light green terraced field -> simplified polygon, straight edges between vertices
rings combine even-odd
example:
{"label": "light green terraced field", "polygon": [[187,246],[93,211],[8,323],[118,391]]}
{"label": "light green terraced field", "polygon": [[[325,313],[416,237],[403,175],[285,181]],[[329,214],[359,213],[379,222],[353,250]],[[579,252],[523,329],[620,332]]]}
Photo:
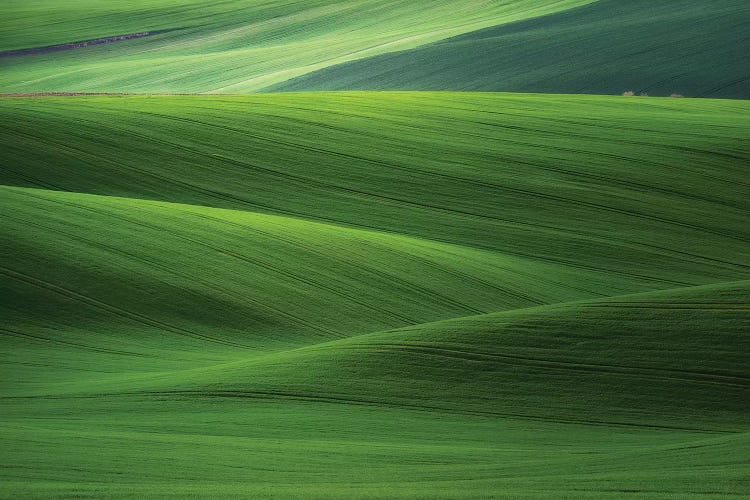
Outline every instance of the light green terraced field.
{"label": "light green terraced field", "polygon": [[0,497],[259,498],[736,498],[750,495],[750,370],[750,241],[748,181],[750,105],[745,101],[464,93],[353,93],[236,96],[113,96],[6,98],[0,100],[1,331]]}
{"label": "light green terraced field", "polygon": [[284,0],[235,0],[212,2],[204,0],[114,1],[91,0],[68,2],[53,0],[5,0],[0,25],[0,51],[34,48],[129,34],[166,30],[146,37],[64,51],[14,57],[0,57],[0,92],[92,91],[97,92],[209,92],[230,93],[251,92],[330,65],[392,51],[407,49],[478,29],[542,15],[588,3],[592,0],[499,0],[478,2],[474,0],[424,0],[404,2],[391,0],[318,0],[299,2]]}

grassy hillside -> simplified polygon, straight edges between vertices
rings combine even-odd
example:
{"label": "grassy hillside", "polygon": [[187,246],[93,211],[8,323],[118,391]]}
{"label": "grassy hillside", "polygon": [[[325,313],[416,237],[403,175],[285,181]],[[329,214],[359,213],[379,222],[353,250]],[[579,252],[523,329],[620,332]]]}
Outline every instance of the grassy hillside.
{"label": "grassy hillside", "polygon": [[[276,348],[443,318],[562,300],[568,297],[586,295],[573,284],[575,273],[558,273],[557,266],[524,258],[432,241],[248,212],[60,192],[3,187],[5,249],[24,258],[4,271],[7,285],[4,318],[44,331],[43,317],[62,322],[69,315],[83,315],[87,322],[75,332],[84,344],[106,335],[123,349],[139,351],[139,344],[157,332],[169,332],[170,344],[162,347],[190,350],[209,342],[234,348]],[[603,281],[606,275],[589,273]]]}
{"label": "grassy hillside", "polygon": [[11,0],[3,4],[3,17],[0,21],[0,51],[33,48],[135,33],[155,32],[150,36],[64,51],[13,57],[0,57],[0,92],[86,91],[111,92],[249,92],[333,64],[396,50],[405,49],[490,26],[546,14],[586,3],[592,0],[508,0],[488,2],[433,0],[398,2],[387,0],[319,0],[300,2],[281,0],[211,2],[206,0],[114,1],[89,0],[70,3],[53,0],[22,1]]}
{"label": "grassy hillside", "polygon": [[697,0],[673,0],[669,2],[600,0],[588,5],[506,25],[484,29],[410,50],[376,56],[323,69],[273,86],[272,90],[330,90],[343,89],[519,91],[528,92],[617,94],[627,91],[663,96],[676,93],[691,97],[713,97],[750,98],[750,42],[746,28],[750,20],[750,4],[741,0],[723,0],[708,2]]}
{"label": "grassy hillside", "polygon": [[745,403],[750,397],[750,251],[747,221],[750,106],[743,101],[460,93],[363,93],[242,95],[5,98],[0,101],[0,242],[1,328],[0,496],[359,498],[715,498],[721,495],[749,495],[750,426]]}
{"label": "grassy hillside", "polygon": [[[441,241],[584,270],[586,278],[574,277],[581,292],[607,295],[660,288],[710,283],[720,279],[732,280],[747,269],[747,201],[744,178],[747,150],[748,105],[744,102],[648,100],[618,98],[465,94],[386,94],[346,93],[233,97],[114,97],[7,99],[0,101],[3,135],[0,159],[7,167],[0,172],[1,184],[184,203],[269,213]],[[593,276],[607,275],[607,284]]]}
{"label": "grassy hillside", "polygon": [[347,498],[407,497],[594,498],[608,497],[701,498],[747,494],[747,463],[750,447],[745,405],[750,391],[748,375],[748,281],[731,284],[638,295],[468,318],[351,338],[302,349],[199,368],[124,378],[88,379],[64,390],[55,387],[47,397],[4,398],[4,457],[14,462],[3,481],[4,493],[135,496],[204,496]]}

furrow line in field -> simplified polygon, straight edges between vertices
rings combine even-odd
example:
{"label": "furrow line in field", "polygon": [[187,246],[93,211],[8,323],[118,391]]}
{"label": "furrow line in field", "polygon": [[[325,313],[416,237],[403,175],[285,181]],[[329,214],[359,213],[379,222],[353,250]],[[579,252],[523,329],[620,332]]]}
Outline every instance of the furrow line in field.
{"label": "furrow line in field", "polygon": [[66,400],[114,398],[171,397],[181,398],[210,398],[284,400],[310,403],[362,405],[375,407],[398,408],[417,411],[441,412],[446,414],[463,415],[520,420],[529,420],[543,422],[625,428],[639,428],[670,431],[688,431],[716,435],[730,435],[742,433],[738,431],[733,431],[684,426],[676,426],[595,419],[571,418],[559,416],[552,418],[538,414],[500,411],[491,411],[445,406],[418,404],[411,402],[368,399],[320,394],[310,394],[279,391],[245,389],[247,390],[224,390],[204,391],[188,390],[99,393],[92,395],[42,395],[0,396],[0,401],[49,400]]}
{"label": "furrow line in field", "polygon": [[746,305],[739,305],[717,306],[702,304],[695,304],[691,303],[681,304],[648,304],[644,303],[632,304],[626,304],[610,303],[609,302],[602,304],[592,304],[586,305],[586,307],[613,308],[621,308],[642,309],[647,310],[651,309],[658,310],[686,310],[724,312],[750,312],[750,306]]}
{"label": "furrow line in field", "polygon": [[25,282],[31,285],[39,287],[61,295],[74,301],[82,303],[132,321],[152,327],[169,331],[176,334],[201,340],[230,346],[238,348],[245,349],[245,345],[204,335],[151,318],[142,314],[126,310],[101,301],[62,286],[1,266],[0,272],[10,278]]}
{"label": "furrow line in field", "polygon": [[[475,351],[461,350],[455,347],[445,348],[425,344],[411,343],[404,344],[373,342],[364,344],[347,344],[346,348],[353,347],[366,350],[370,350],[374,348],[391,350],[395,352],[411,351],[439,356],[452,357],[469,361],[481,361],[494,360],[506,362],[546,366],[554,369],[588,371],[597,371],[630,375],[658,380],[676,380],[734,386],[745,388],[750,388],[750,378],[733,375],[726,375],[699,371],[635,366],[613,365],[609,364],[573,362],[560,360],[538,358],[506,354],[484,353]],[[640,372],[654,372],[671,374],[672,376]],[[695,378],[685,377],[692,374]]]}
{"label": "furrow line in field", "polygon": [[[436,176],[447,179],[493,189],[504,190],[533,197],[552,200],[571,205],[580,205],[596,209],[683,227],[744,242],[750,242],[750,238],[744,238],[734,234],[667,218],[635,211],[621,209],[602,204],[564,197],[522,188],[506,186],[486,181],[482,181],[440,172],[417,168],[397,165],[383,161],[331,150],[263,136],[232,127],[158,113],[148,113],[165,119],[198,124],[204,126],[229,130],[260,140],[295,148],[362,161],[398,170],[415,171],[430,176]],[[479,214],[406,200],[390,196],[368,192],[331,184],[305,177],[304,183],[316,182],[322,185],[345,190],[367,196],[374,196],[409,204],[479,216]],[[299,179],[302,178],[265,167],[254,166],[276,174]],[[578,153],[582,151],[572,148],[566,148],[556,147],[552,149]],[[625,159],[616,155],[600,153],[604,156],[617,159]],[[525,222],[530,226],[551,227],[542,224]],[[519,143],[527,146],[542,147],[537,143]],[[517,222],[508,219],[496,218],[498,220],[509,222]],[[735,266],[750,268],[741,264],[729,263]],[[212,155],[222,158],[229,159],[223,155]],[[472,134],[462,130],[459,134]],[[247,165],[246,161],[241,163]],[[494,217],[487,215],[483,217]]]}
{"label": "furrow line in field", "polygon": [[[398,255],[403,255],[407,258],[418,260],[421,264],[465,281],[475,283],[480,286],[488,288],[521,301],[537,305],[543,305],[547,303],[535,297],[530,294],[508,286],[503,286],[498,282],[493,282],[476,275],[472,275],[466,272],[462,272],[457,269],[450,269],[444,266],[440,266],[435,262],[417,254],[410,254],[406,252],[392,247],[389,251]],[[495,265],[496,268],[499,267],[516,275],[525,275],[530,280],[544,281],[546,283],[552,283],[549,279],[523,272],[522,270],[514,269],[510,266],[505,266]],[[557,283],[561,286],[572,289],[576,289],[575,287]],[[597,292],[587,291],[586,292],[593,295]]]}
{"label": "furrow line in field", "polygon": [[[547,126],[550,122],[584,126],[595,129],[619,130],[662,135],[667,134],[676,135],[672,130],[668,132],[663,129],[646,129],[629,126],[619,126],[610,119],[595,123],[549,116],[540,116],[502,111],[494,111],[477,107],[469,110],[459,107],[436,104],[432,102],[429,111],[442,109],[463,114],[469,112],[511,117],[526,120],[532,118],[539,122],[539,128],[524,127],[493,122],[485,122],[461,118],[462,122],[487,125],[492,128],[498,127],[525,132],[537,132],[569,139],[573,138],[578,139],[582,138],[605,143],[613,138],[600,135],[583,135],[577,129],[575,135]],[[647,142],[628,139],[618,135],[617,142],[642,147],[657,147],[685,151],[695,154],[707,154],[724,157],[730,160],[747,160],[747,155],[738,155],[714,149],[700,149],[684,145]],[[429,115],[430,130],[441,132],[444,136],[449,137],[455,134],[481,139],[491,142],[502,138],[477,132],[475,127],[470,131],[454,127],[445,127],[445,115]],[[414,125],[412,117],[405,115],[384,115],[379,107],[371,107],[359,101],[356,109],[372,109],[379,121],[396,124],[403,128],[418,131],[423,130],[424,126]],[[325,110],[281,103],[274,103],[274,107],[292,109],[319,114],[323,112],[344,117],[364,118],[368,115]],[[679,172],[690,166],[682,165],[678,167],[667,164],[629,157],[622,157],[622,159],[636,161],[645,165],[666,167]],[[295,116],[293,120],[343,132],[352,130],[344,127],[335,127],[322,122],[303,119]],[[680,130],[679,136],[706,139],[706,132],[701,134]],[[532,147],[538,146],[537,142],[514,140],[515,144]],[[740,179],[721,179],[729,183],[739,182],[744,185],[750,185]],[[712,202],[719,203],[725,201],[720,199],[708,199]],[[595,150],[587,153],[598,154]],[[391,137],[382,134],[381,137]],[[700,173],[701,169],[693,172]],[[553,145],[549,149],[556,149]]]}
{"label": "furrow line in field", "polygon": [[[257,260],[257,265],[277,274],[285,276],[291,279],[326,291],[371,310],[381,312],[398,319],[408,324],[414,323],[414,319],[406,317],[395,311],[378,307],[360,300],[353,295],[308,277],[279,268],[269,263]],[[478,311],[467,305],[453,300],[448,297],[422,287],[413,281],[397,278],[393,275],[380,271],[374,267],[366,267],[360,264],[355,266],[358,273],[390,277],[392,282],[396,282],[424,296],[470,311]],[[319,257],[331,258],[324,253],[314,250],[310,244],[286,238],[276,233],[267,232],[251,226],[240,224],[210,216],[188,211],[194,216],[217,222],[242,228],[293,245]],[[337,266],[341,266],[341,261],[336,261]],[[267,257],[274,257],[270,254],[266,254]]]}
{"label": "furrow line in field", "polygon": [[335,404],[349,404],[370,406],[412,409],[418,411],[438,411],[444,413],[518,419],[611,427],[620,427],[649,428],[663,430],[686,430],[711,434],[734,434],[734,432],[699,428],[640,423],[620,422],[559,417],[552,418],[527,413],[488,411],[445,406],[418,404],[401,401],[374,400],[322,394],[310,394],[279,391],[257,390],[217,390],[215,391],[148,391],[140,393],[122,393],[113,395],[134,395],[143,394],[150,395],[193,396],[215,398],[244,398],[281,399],[308,402],[315,402]]}
{"label": "furrow line in field", "polygon": [[42,343],[50,343],[79,348],[89,351],[106,354],[119,355],[146,358],[158,358],[157,356],[149,354],[138,352],[119,350],[108,349],[89,345],[81,343],[68,341],[54,338],[40,336],[3,327],[0,327],[0,332],[8,335],[20,337]]}
{"label": "furrow line in field", "polygon": [[[347,261],[358,273],[381,277],[392,283],[412,291],[424,297],[429,297],[430,301],[438,302],[478,314],[483,312],[469,305],[455,300],[435,290],[429,289],[419,285],[414,281],[403,278],[396,274],[387,272],[374,266],[365,266],[361,264],[366,261],[367,257],[366,253],[358,253],[359,260]],[[221,223],[246,229],[300,248],[304,247],[305,251],[320,257],[330,259],[329,255],[324,252],[316,250],[310,243],[285,237],[277,233],[268,232],[254,227],[201,214],[190,212],[194,215]],[[408,323],[413,323],[413,319],[402,317],[398,313],[384,309],[377,309],[370,305],[366,306],[397,317]],[[423,262],[432,264],[432,267],[450,275],[451,271],[447,267],[441,266],[423,257]],[[416,259],[417,255],[403,252],[377,244],[392,253],[400,253],[407,258]],[[343,256],[335,260],[340,273],[342,264]],[[302,280],[310,279],[295,274],[297,280]],[[343,294],[343,296],[355,301],[350,295]],[[349,248],[349,255],[353,255]],[[460,276],[468,278],[468,276],[462,275]],[[359,305],[366,305],[364,302]]]}

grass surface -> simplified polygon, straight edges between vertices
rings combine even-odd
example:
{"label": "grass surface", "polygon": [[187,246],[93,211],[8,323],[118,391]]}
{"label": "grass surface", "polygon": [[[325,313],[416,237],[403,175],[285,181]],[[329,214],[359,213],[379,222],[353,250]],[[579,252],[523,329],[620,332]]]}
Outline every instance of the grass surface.
{"label": "grass surface", "polygon": [[489,2],[433,0],[402,2],[383,0],[319,0],[296,2],[274,0],[209,2],[205,0],[113,1],[90,0],[71,2],[52,0],[21,1],[10,0],[3,3],[3,16],[0,22],[0,50],[25,49],[148,31],[170,30],[148,37],[45,54],[16,57],[0,57],[0,92],[80,91],[135,92],[213,92],[232,93],[253,91],[329,65],[391,51],[405,49],[490,26],[546,14],[586,3],[592,0],[506,0]]}
{"label": "grass surface", "polygon": [[241,96],[10,98],[0,100],[0,158],[2,341],[0,496],[359,498],[710,498],[749,495],[750,426],[746,405],[750,395],[749,187],[747,183],[749,104],[741,101],[434,93],[338,93]]}
{"label": "grass surface", "polygon": [[750,42],[746,27],[750,21],[750,6],[743,0],[723,0],[708,2],[697,0],[674,0],[669,2],[601,0],[587,5],[532,19],[481,30],[406,51],[375,56],[323,69],[274,86],[273,90],[339,90],[343,89],[400,90],[466,90],[565,93],[620,94],[627,91],[663,96],[675,93],[691,97],[713,97],[750,98]]}

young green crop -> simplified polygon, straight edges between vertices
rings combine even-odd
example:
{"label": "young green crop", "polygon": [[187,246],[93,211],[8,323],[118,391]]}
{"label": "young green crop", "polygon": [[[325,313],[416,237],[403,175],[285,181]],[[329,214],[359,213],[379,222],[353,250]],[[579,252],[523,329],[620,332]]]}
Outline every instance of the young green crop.
{"label": "young green crop", "polygon": [[542,15],[585,4],[592,0],[509,0],[486,2],[467,0],[414,0],[407,2],[380,0],[318,0],[299,2],[271,0],[258,1],[236,0],[217,2],[202,0],[116,1],[84,0],[71,3],[54,0],[21,1],[12,0],[3,3],[3,16],[0,22],[0,51],[48,46],[135,33],[153,33],[149,36],[63,51],[5,58],[0,52],[0,92],[31,92],[68,91],[189,93],[202,92],[234,93],[255,91],[276,83],[334,64],[392,51],[403,50],[477,29]]}
{"label": "young green crop", "polygon": [[749,105],[739,101],[508,94],[357,93],[240,95],[0,98],[0,276],[0,407],[0,497],[343,498],[710,498],[748,495],[750,364],[750,269],[747,184]]}

